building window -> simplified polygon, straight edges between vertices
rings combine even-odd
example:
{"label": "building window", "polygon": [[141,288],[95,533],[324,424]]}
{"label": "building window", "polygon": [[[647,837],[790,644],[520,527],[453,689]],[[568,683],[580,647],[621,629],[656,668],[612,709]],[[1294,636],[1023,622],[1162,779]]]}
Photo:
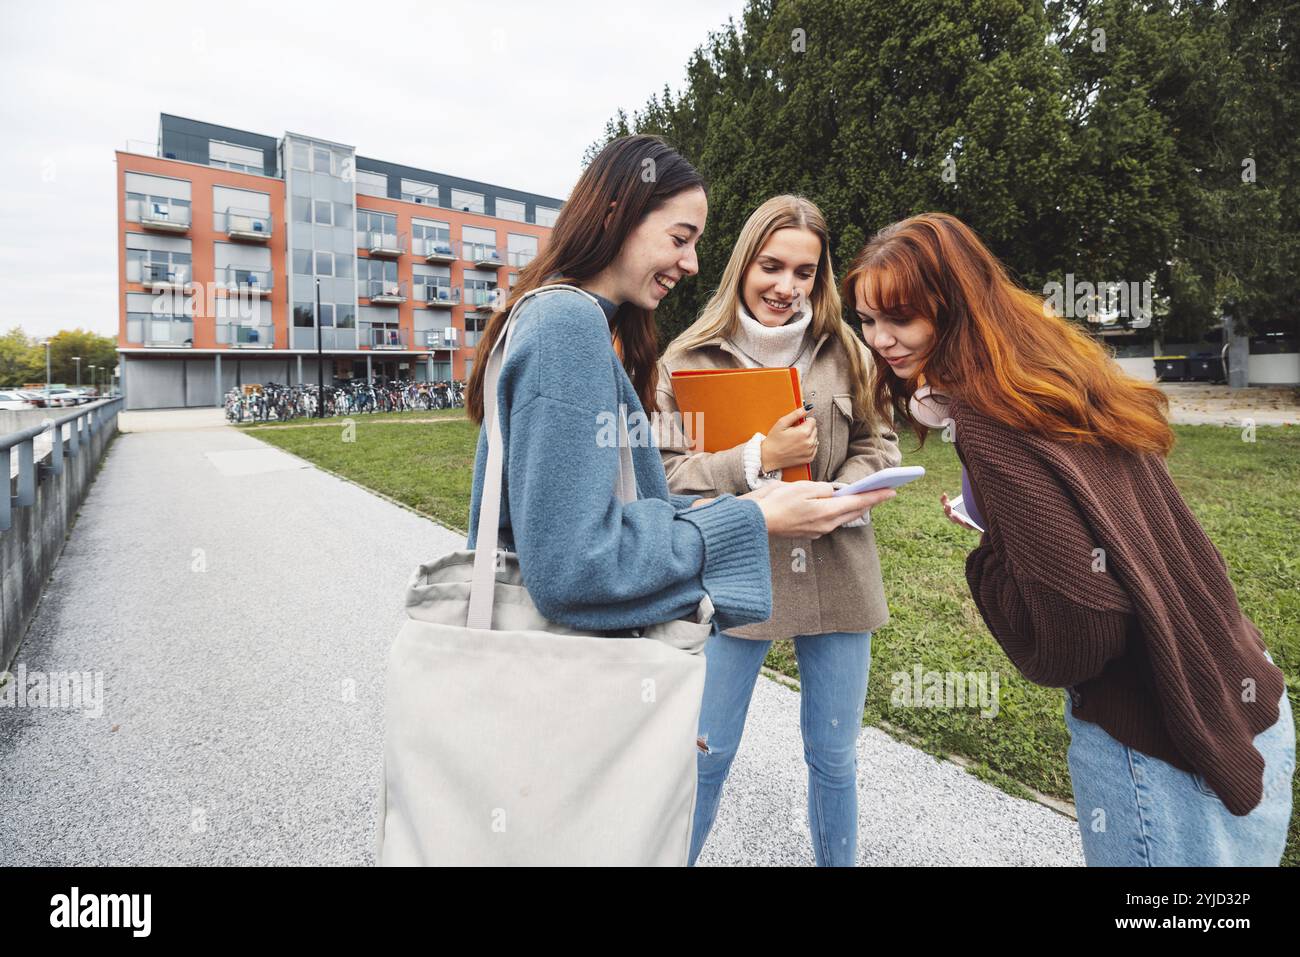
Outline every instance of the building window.
{"label": "building window", "polygon": [[143,220],[173,222],[188,225],[191,221],[191,202],[187,199],[181,199],[164,195],[126,192],[126,220],[132,222],[139,222]]}
{"label": "building window", "polygon": [[535,217],[537,225],[549,227],[553,226],[559,214],[559,210],[539,205],[535,207]]}
{"label": "building window", "polygon": [[264,155],[261,149],[238,145],[217,140],[209,140],[209,166],[256,174],[260,175],[264,173]]}
{"label": "building window", "polygon": [[153,249],[143,249],[127,248],[127,281],[140,283],[163,282],[175,284],[184,284],[189,282],[191,277],[192,258],[190,253]]}
{"label": "building window", "polygon": [[417,300],[426,302],[439,300],[446,301],[451,300],[451,281],[449,267],[438,267],[423,266],[416,264],[413,268],[413,276],[414,296]]}
{"label": "building window", "polygon": [[386,174],[378,173],[359,169],[355,171],[356,193],[381,197],[388,197],[388,178]]}
{"label": "building window", "polygon": [[518,268],[526,267],[538,253],[538,240],[536,236],[516,234],[508,234],[508,265]]}
{"label": "building window", "polygon": [[412,252],[417,255],[428,255],[436,251],[444,251],[450,254],[452,250],[450,228],[448,223],[443,222],[412,219],[412,237],[413,241]]}
{"label": "building window", "polygon": [[496,213],[497,217],[521,222],[525,222],[525,204],[521,202],[501,198],[497,198],[495,203]]}
{"label": "building window", "polygon": [[436,185],[405,179],[401,179],[401,199],[406,201],[435,206],[439,206],[439,191]]}
{"label": "building window", "polygon": [[332,206],[331,201],[318,199],[314,201],[314,222],[323,225],[333,225]]}
{"label": "building window", "polygon": [[483,214],[485,210],[485,199],[483,194],[455,189],[451,189],[451,206],[458,210]]}
{"label": "building window", "polygon": [[356,239],[358,248],[364,248],[396,242],[397,228],[397,219],[395,215],[366,210],[358,209],[356,213]]}

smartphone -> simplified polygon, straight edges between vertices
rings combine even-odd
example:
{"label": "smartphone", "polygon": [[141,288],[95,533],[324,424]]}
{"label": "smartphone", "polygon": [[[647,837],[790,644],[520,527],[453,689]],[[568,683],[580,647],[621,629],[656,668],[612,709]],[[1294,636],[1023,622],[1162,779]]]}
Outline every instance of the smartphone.
{"label": "smartphone", "polygon": [[887,488],[896,488],[922,477],[926,474],[923,466],[907,466],[883,469],[833,492],[833,496],[847,495]]}
{"label": "smartphone", "polygon": [[964,495],[959,494],[956,497],[950,498],[948,503],[954,515],[958,518],[961,523],[974,530],[983,533],[985,530],[972,519],[966,510],[964,502]]}

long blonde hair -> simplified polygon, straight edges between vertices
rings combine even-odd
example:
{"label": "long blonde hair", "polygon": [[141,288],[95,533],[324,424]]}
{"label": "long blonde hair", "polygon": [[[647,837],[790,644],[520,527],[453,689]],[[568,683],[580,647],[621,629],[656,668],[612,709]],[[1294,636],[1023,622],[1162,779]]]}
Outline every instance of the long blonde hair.
{"label": "long blonde hair", "polygon": [[827,332],[847,356],[851,371],[853,415],[856,420],[864,421],[872,417],[871,391],[873,370],[865,358],[865,348],[843,318],[841,301],[832,266],[828,230],[822,212],[809,199],[795,195],[778,195],[767,200],[752,213],[741,231],[717,288],[695,322],[680,334],[665,350],[664,359],[677,357],[718,336],[731,337],[739,327],[743,284],[746,273],[772,234],[783,228],[808,229],[820,239],[821,248],[810,302],[813,312],[809,332],[814,342]]}

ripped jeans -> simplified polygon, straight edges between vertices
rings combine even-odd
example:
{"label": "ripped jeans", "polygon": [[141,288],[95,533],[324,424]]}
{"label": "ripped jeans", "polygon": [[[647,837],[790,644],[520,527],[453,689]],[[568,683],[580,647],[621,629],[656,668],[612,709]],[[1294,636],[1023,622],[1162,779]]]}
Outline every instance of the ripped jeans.
{"label": "ripped jeans", "polygon": [[[861,726],[867,692],[871,633],[835,633],[795,636],[794,645],[800,677],[801,695],[800,722],[808,774],[808,819],[817,866],[855,866],[857,822],[856,743]],[[740,744],[752,692],[772,641],[734,637],[715,628],[705,644],[706,678],[698,733],[708,750],[697,753],[698,785],[688,863],[693,866],[715,820],[725,779]]]}

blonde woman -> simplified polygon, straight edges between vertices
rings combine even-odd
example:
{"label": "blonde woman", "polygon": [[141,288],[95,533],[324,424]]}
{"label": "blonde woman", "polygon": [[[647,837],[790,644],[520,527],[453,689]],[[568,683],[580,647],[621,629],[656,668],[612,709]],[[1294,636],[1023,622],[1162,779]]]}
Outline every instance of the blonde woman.
{"label": "blonde woman", "polygon": [[[802,197],[786,195],[769,199],[752,214],[741,233],[715,293],[696,322],[669,346],[660,362],[656,401],[660,417],[660,449],[671,492],[709,496],[742,495],[780,480],[780,469],[809,463],[813,480],[844,484],[901,462],[896,434],[870,410],[873,368],[868,351],[843,319],[831,263],[827,227],[818,207]],[[807,812],[818,866],[852,866],[856,859],[856,744],[867,691],[871,632],[887,622],[888,614],[869,512],[817,539],[769,537],[773,614],[768,621],[713,633],[706,644],[706,683],[700,722],[699,783],[689,860],[693,865],[714,821],[725,779],[738,747],[757,675],[773,640],[792,638],[802,681],[801,727],[809,773]],[[807,410],[797,407],[743,444],[721,452],[697,452],[681,427],[670,374],[685,368],[797,367]]]}

